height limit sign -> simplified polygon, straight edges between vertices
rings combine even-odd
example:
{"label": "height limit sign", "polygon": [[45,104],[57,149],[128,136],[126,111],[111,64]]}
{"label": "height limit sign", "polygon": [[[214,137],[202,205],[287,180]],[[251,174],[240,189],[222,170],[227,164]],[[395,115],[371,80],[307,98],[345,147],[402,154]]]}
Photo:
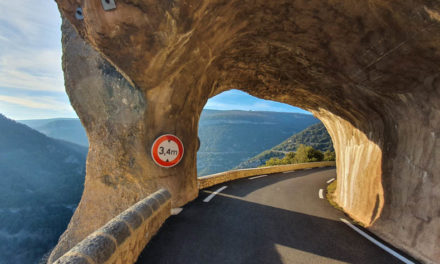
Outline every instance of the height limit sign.
{"label": "height limit sign", "polygon": [[183,145],[180,139],[175,136],[170,134],[166,134],[159,137],[155,140],[152,146],[151,150],[151,154],[153,159],[156,164],[162,167],[169,168],[174,166],[178,164],[182,159],[184,150]]}

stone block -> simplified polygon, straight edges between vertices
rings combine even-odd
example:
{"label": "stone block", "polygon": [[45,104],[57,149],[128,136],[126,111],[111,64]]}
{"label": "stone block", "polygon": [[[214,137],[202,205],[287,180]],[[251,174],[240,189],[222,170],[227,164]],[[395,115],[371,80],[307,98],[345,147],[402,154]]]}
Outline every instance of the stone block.
{"label": "stone block", "polygon": [[166,198],[159,192],[157,192],[153,194],[152,197],[153,198],[157,200],[161,206],[163,204],[166,202]]}
{"label": "stone block", "polygon": [[125,222],[120,221],[116,220],[113,220],[100,229],[100,231],[111,236],[115,238],[118,244],[119,245],[123,243],[127,237],[129,237],[131,232],[129,228]]}
{"label": "stone block", "polygon": [[68,255],[66,254],[57,260],[54,264],[90,264],[87,259],[79,255]]}
{"label": "stone block", "polygon": [[169,191],[166,189],[162,189],[159,191],[166,200],[171,199],[171,195]]}
{"label": "stone block", "polygon": [[91,235],[85,239],[79,244],[70,251],[80,253],[89,257],[96,263],[103,263],[109,259],[116,250],[116,246],[113,240],[103,235]]}
{"label": "stone block", "polygon": [[145,200],[133,206],[132,209],[133,210],[135,211],[143,217],[144,221],[148,219],[153,213],[153,210],[147,202]]}
{"label": "stone block", "polygon": [[117,219],[121,219],[127,223],[133,230],[137,229],[142,223],[143,221],[142,217],[136,211],[132,210],[127,210],[117,217]]}
{"label": "stone block", "polygon": [[147,198],[146,204],[152,208],[154,212],[155,211],[160,207],[160,205],[159,201],[158,201],[154,198],[152,197],[154,196],[150,196],[148,200]]}

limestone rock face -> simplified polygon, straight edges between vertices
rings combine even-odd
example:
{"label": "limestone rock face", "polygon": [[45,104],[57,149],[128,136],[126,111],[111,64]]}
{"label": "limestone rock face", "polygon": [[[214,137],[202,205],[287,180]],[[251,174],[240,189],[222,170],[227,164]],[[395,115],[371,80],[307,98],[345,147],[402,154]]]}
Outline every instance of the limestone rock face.
{"label": "limestone rock face", "polygon": [[[370,227],[372,231],[424,261],[433,262],[440,260],[440,84],[440,4],[434,1],[359,1],[281,0],[277,1],[203,0],[122,0],[116,1],[116,9],[105,11],[100,1],[57,0],[60,10],[87,43],[77,36],[67,23],[63,26],[64,66],[67,92],[87,131],[90,141],[85,190],[80,204],[66,232],[52,255],[52,260],[119,212],[146,195],[162,187],[168,188],[173,196],[173,206],[182,205],[197,196],[196,174],[197,125],[201,110],[209,97],[231,88],[240,89],[260,98],[275,100],[304,108],[323,121],[333,139],[337,155],[338,186],[337,197],[339,204],[354,218]],[[158,168],[149,157],[149,149],[156,136],[171,132],[181,138],[185,146],[185,156],[179,165],[171,169]],[[77,19],[74,14],[80,6],[84,19]]]}
{"label": "limestone rock face", "polygon": [[[173,98],[181,98],[178,92],[162,90],[155,93],[146,94],[129,83],[120,73],[89,45],[81,39],[68,21],[64,19],[62,28],[63,34],[63,69],[65,73],[65,86],[71,102],[86,129],[90,144],[87,160],[87,173],[84,191],[81,201],[66,231],[62,236],[57,246],[52,252],[49,262],[50,264],[88,235],[124,210],[145,197],[163,187],[173,192],[173,206],[180,206],[196,197],[198,193],[196,182],[196,160],[190,157],[196,156],[198,116],[189,115],[185,117],[169,102]],[[155,138],[164,133],[172,133],[178,135],[185,143],[185,156],[179,164],[169,169],[163,169],[154,164],[150,156],[150,148]],[[195,106],[181,101],[188,109]],[[201,112],[197,109],[188,112]]]}

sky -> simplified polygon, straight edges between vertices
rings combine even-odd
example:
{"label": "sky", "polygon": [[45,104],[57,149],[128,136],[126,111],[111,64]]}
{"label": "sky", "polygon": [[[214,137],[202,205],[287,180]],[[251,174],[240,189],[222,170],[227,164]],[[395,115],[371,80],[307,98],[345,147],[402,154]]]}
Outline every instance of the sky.
{"label": "sky", "polygon": [[[12,1],[2,0],[0,6],[2,13],[0,17],[0,113],[10,118],[18,120],[23,119],[34,119],[64,117],[77,117],[70,104],[64,89],[64,83],[61,62],[62,49],[61,44],[61,19],[55,1],[45,0],[16,0]],[[230,90],[210,99],[204,108],[223,110],[240,110],[294,112],[308,113],[302,109],[279,103],[256,98],[237,90]]]}
{"label": "sky", "polygon": [[311,114],[311,113],[300,108],[294,107],[290,105],[268,100],[259,99],[239,90],[234,89],[222,93],[214,97],[210,98],[205,106],[206,109],[227,110],[264,111],[287,112],[293,112]]}

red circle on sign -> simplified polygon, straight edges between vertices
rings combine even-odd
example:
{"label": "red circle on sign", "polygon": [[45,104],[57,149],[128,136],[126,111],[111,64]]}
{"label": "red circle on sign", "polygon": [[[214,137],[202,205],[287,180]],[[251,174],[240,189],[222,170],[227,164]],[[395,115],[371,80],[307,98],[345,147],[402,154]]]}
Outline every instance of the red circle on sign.
{"label": "red circle on sign", "polygon": [[168,168],[177,165],[181,160],[183,156],[184,148],[182,143],[180,139],[175,136],[170,134],[166,134],[161,136],[155,140],[152,146],[151,150],[151,154],[154,161],[159,166]]}

